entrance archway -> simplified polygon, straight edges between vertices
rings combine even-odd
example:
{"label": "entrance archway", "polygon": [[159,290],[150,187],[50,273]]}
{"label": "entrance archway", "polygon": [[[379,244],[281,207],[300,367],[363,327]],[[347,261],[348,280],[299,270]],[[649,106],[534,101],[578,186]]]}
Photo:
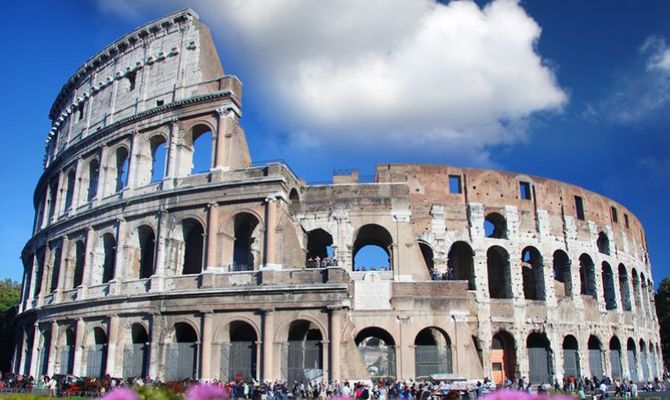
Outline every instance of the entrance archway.
{"label": "entrance archway", "polygon": [[418,333],[414,341],[415,349],[415,377],[430,377],[434,375],[445,374],[453,373],[452,362],[452,355],[451,342],[449,336],[442,330],[434,327],[430,327],[422,330]]}
{"label": "entrance archway", "polygon": [[133,323],[130,330],[131,336],[131,343],[127,343],[123,350],[123,378],[142,377],[146,377],[148,374],[148,357],[150,342],[148,333],[142,324],[138,323]]}
{"label": "entrance archway", "polygon": [[362,360],[371,378],[394,378],[397,376],[396,371],[396,355],[395,342],[391,334],[382,328],[374,327],[369,327],[360,331],[355,338],[355,342]]}
{"label": "entrance archway", "polygon": [[222,368],[225,372],[222,377],[231,380],[241,380],[250,381],[257,378],[257,348],[256,344],[258,340],[256,332],[252,326],[248,323],[243,321],[232,321],[229,327],[229,333],[230,343],[223,343],[221,364]]}
{"label": "entrance archway", "polygon": [[493,337],[491,347],[491,355],[492,379],[497,384],[503,384],[506,379],[515,380],[516,360],[516,345],[513,337],[508,331],[498,331]]}
{"label": "entrance archway", "polygon": [[534,332],[529,335],[527,339],[527,345],[529,364],[529,380],[531,384],[551,383],[551,376],[553,372],[551,366],[551,350],[549,341],[546,334]]}
{"label": "entrance archway", "polygon": [[174,325],[174,331],[172,337],[172,342],[168,345],[166,378],[170,381],[175,381],[195,378],[197,373],[197,361],[198,339],[197,333],[193,327],[187,323],[183,322],[179,322]]}
{"label": "entrance archway", "polygon": [[596,336],[590,335],[588,343],[589,365],[591,372],[591,376],[600,378],[603,374],[602,349],[600,340]]}
{"label": "entrance archway", "polygon": [[305,320],[298,320],[292,322],[289,327],[288,340],[284,348],[283,360],[285,360],[285,375],[288,382],[298,381],[299,382],[306,382],[315,380],[319,380],[323,378],[323,335],[319,328],[309,321]]}
{"label": "entrance archway", "polygon": [[563,355],[564,377],[568,377],[572,376],[576,378],[581,375],[579,361],[579,353],[578,342],[576,338],[571,335],[567,335],[564,339],[562,347],[563,351]]}

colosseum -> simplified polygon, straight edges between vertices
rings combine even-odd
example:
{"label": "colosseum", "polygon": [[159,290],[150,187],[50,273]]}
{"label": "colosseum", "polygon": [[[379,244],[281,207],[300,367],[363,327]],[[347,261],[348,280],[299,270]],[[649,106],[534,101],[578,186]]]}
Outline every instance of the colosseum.
{"label": "colosseum", "polygon": [[[165,16],[128,33],[86,61],[64,85],[48,114],[53,124],[47,136],[44,169],[34,192],[34,230],[22,253],[24,278],[13,367],[16,373],[130,377],[147,375],[165,380],[197,379],[326,380],[429,377],[470,382],[489,376],[495,381],[525,377],[535,384],[580,375],[647,380],[661,372],[659,327],[653,302],[653,282],[643,228],[632,212],[619,203],[576,186],[536,176],[447,165],[381,164],[369,183],[354,170],[334,173],[331,184],[307,184],[283,162],[253,164],[241,124],[241,81],[224,73],[208,28],[188,9]],[[364,248],[375,248],[386,256],[377,265],[363,265],[357,256]],[[198,165],[195,153],[209,155],[207,165]]]}

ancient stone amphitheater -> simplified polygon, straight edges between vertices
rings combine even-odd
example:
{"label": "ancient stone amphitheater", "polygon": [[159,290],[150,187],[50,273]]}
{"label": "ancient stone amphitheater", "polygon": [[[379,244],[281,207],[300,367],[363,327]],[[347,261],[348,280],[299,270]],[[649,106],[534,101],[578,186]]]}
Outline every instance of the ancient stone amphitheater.
{"label": "ancient stone amphitheater", "polygon": [[[49,113],[53,125],[47,137],[44,171],[36,187],[34,231],[22,252],[25,273],[13,370],[35,376],[54,373],[126,377],[147,375],[167,380],[187,378],[328,379],[413,378],[430,376],[449,379],[526,378],[537,384],[572,375],[626,377],[644,381],[660,372],[659,334],[652,293],[653,284],[643,227],[625,206],[579,187],[535,176],[446,165],[382,164],[370,182],[362,182],[356,171],[334,174],[332,184],[308,185],[281,162],[252,164],[240,121],[242,83],[222,70],[210,33],[193,10],[183,10],[137,28],[87,60],[64,85]],[[357,254],[365,248],[380,248],[386,255],[377,265],[359,265]]]}

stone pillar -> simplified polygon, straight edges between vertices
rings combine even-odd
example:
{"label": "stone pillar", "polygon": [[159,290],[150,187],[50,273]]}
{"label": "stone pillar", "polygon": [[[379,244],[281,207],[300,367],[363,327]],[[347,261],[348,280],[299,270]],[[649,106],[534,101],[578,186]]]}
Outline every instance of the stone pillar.
{"label": "stone pillar", "polygon": [[41,333],[39,327],[38,323],[35,323],[34,326],[32,347],[30,363],[30,375],[37,379],[39,373],[38,368],[40,351],[41,347],[39,345]]}
{"label": "stone pillar", "polygon": [[40,267],[37,258],[36,249],[33,249],[31,255],[32,266],[31,273],[30,282],[31,282],[30,286],[30,290],[27,301],[28,308],[33,308],[34,300],[36,296],[36,287],[40,284],[37,280],[37,272]]}
{"label": "stone pillar", "polygon": [[23,374],[25,370],[25,364],[30,361],[27,358],[27,348],[29,331],[22,329],[22,333],[20,341],[21,345],[20,349],[17,349],[17,351],[20,351],[19,358],[19,364],[18,373]]}
{"label": "stone pillar", "polygon": [[462,334],[468,331],[467,326],[467,320],[468,312],[455,310],[450,312],[450,315],[453,321],[454,327],[454,343],[453,348],[456,353],[452,355],[453,363],[453,369],[454,373],[463,376],[468,376],[464,372],[469,362],[473,360],[468,360],[466,346],[470,341],[470,336]]}
{"label": "stone pillar", "polygon": [[273,364],[273,351],[274,347],[273,343],[274,325],[274,310],[270,309],[263,311],[262,326],[262,345],[263,349],[262,356],[262,379],[267,381],[268,380],[275,379]]}
{"label": "stone pillar", "polygon": [[166,224],[168,219],[168,215],[166,211],[161,209],[157,213],[157,220],[156,227],[157,225],[154,265],[155,263],[154,272],[151,278],[150,285],[150,292],[159,292],[163,290],[166,271],[166,256],[168,253],[168,242],[165,236],[168,231]]}
{"label": "stone pillar", "polygon": [[174,178],[179,177],[178,162],[178,146],[179,126],[178,121],[176,118],[169,122],[169,129],[168,142],[166,146],[166,159],[167,161],[165,177],[162,184],[164,189],[171,188],[174,186]]}
{"label": "stone pillar", "polygon": [[226,158],[228,150],[226,147],[226,141],[229,136],[233,126],[234,126],[236,117],[235,112],[230,108],[220,107],[216,110],[218,115],[216,133],[215,131],[216,139],[216,147],[214,169],[224,170],[228,167],[225,162],[229,161]]}
{"label": "stone pillar", "polygon": [[208,206],[207,233],[207,239],[205,272],[222,272],[217,257],[217,238],[219,215],[218,205],[215,203],[210,203]]}
{"label": "stone pillar", "polygon": [[330,309],[329,318],[330,325],[329,340],[330,347],[329,345],[330,374],[329,379],[332,381],[341,380],[341,370],[340,366],[341,358],[341,351],[340,349],[341,345],[340,341],[341,335],[341,329],[342,309],[334,307]]}
{"label": "stone pillar", "polygon": [[58,348],[57,343],[59,331],[59,326],[56,321],[52,321],[51,326],[50,332],[49,355],[47,373],[50,377],[51,376],[56,373],[56,365],[59,360],[58,353]]}
{"label": "stone pillar", "polygon": [[201,362],[200,377],[205,380],[209,380],[213,378],[211,365],[212,353],[213,331],[212,327],[213,323],[213,313],[209,311],[203,313],[201,317],[202,330],[201,345],[201,353],[200,358]]}
{"label": "stone pillar", "polygon": [[74,349],[75,353],[74,360],[74,375],[81,376],[85,375],[86,369],[83,363],[84,343],[85,327],[85,323],[83,319],[78,319],[76,323],[75,342]]}
{"label": "stone pillar", "polygon": [[82,177],[81,177],[83,166],[83,162],[81,157],[78,157],[75,169],[75,180],[71,208],[71,214],[74,214],[74,212],[78,207],[82,189],[81,185]]}
{"label": "stone pillar", "polygon": [[[106,372],[112,376],[121,376],[121,372],[119,367],[123,365],[117,366],[116,360],[120,357],[117,353],[117,349],[119,326],[119,315],[110,315],[108,323],[107,342],[107,359]],[[120,350],[122,354],[123,349]]]}
{"label": "stone pillar", "polygon": [[82,284],[77,294],[77,299],[85,298],[88,293],[88,287],[90,287],[92,283],[93,270],[95,267],[94,263],[95,259],[94,255],[95,253],[95,231],[93,227],[88,227],[87,232],[85,246],[85,258],[83,275]]}
{"label": "stone pillar", "polygon": [[164,376],[159,376],[159,371],[161,371],[160,365],[161,345],[160,347],[161,337],[161,332],[159,328],[158,318],[157,314],[152,314],[149,326],[149,338],[150,342],[149,359],[149,376],[154,377],[164,378]]}
{"label": "stone pillar", "polygon": [[69,254],[70,240],[65,235],[61,244],[61,256],[58,279],[57,285],[54,294],[54,303],[58,303],[62,301],[63,293],[66,289],[66,278],[70,267],[69,264],[68,252]]}
{"label": "stone pillar", "polygon": [[92,200],[95,206],[99,200],[104,198],[109,192],[107,183],[108,177],[108,156],[109,150],[107,144],[102,144],[100,152],[99,168],[98,177],[98,182],[96,194]]}
{"label": "stone pillar", "polygon": [[273,196],[265,197],[266,209],[265,234],[265,259],[264,268],[273,269],[280,267],[276,259],[276,228],[277,198]]}
{"label": "stone pillar", "polygon": [[141,149],[137,142],[141,139],[136,131],[134,131],[130,143],[130,148],[128,156],[128,175],[126,187],[124,191],[124,197],[131,194],[133,190],[137,188],[137,183],[139,179],[139,174],[142,167],[140,160],[141,160]]}
{"label": "stone pillar", "polygon": [[113,278],[111,282],[110,294],[118,294],[121,290],[122,282],[125,282],[126,270],[129,267],[126,264],[127,257],[126,256],[127,243],[126,236],[127,224],[124,219],[117,219],[116,224],[116,233],[115,237],[116,245],[114,268],[115,269]]}

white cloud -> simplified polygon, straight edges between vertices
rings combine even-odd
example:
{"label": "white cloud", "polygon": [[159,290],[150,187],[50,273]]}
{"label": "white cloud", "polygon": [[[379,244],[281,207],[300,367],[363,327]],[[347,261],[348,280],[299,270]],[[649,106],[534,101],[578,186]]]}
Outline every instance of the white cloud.
{"label": "white cloud", "polygon": [[647,39],[641,48],[641,53],[648,55],[647,62],[647,70],[655,70],[665,72],[670,72],[670,50],[667,46],[665,39],[661,37],[653,36]]}
{"label": "white cloud", "polygon": [[[516,143],[526,137],[529,117],[538,111],[559,111],[567,101],[567,95],[557,84],[554,72],[546,65],[535,46],[542,30],[515,0],[495,0],[482,9],[473,2],[453,1],[445,5],[429,0],[328,0],[316,2],[308,0],[235,0],[214,3],[203,0],[196,0],[193,6],[213,31],[217,43],[241,59],[239,64],[252,73],[246,75],[260,91],[269,117],[277,119],[277,130],[287,132],[292,145],[374,146],[394,149],[411,147],[485,159],[491,146]],[[158,0],[141,0],[135,10],[159,4]],[[126,2],[117,12],[126,15],[131,13]],[[171,6],[182,7],[182,1],[173,0]]]}

